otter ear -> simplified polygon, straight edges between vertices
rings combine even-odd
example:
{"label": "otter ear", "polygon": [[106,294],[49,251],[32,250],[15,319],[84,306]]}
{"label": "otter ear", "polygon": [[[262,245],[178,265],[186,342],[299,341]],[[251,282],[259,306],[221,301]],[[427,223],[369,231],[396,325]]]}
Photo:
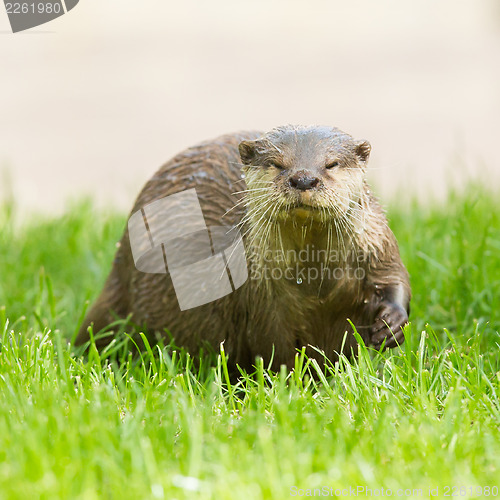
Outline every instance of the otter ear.
{"label": "otter ear", "polygon": [[240,156],[243,164],[247,165],[251,164],[256,155],[257,149],[257,141],[245,141],[240,142],[238,147]]}
{"label": "otter ear", "polygon": [[357,155],[361,161],[366,162],[368,159],[370,155],[371,150],[371,146],[369,142],[367,141],[360,141],[356,144],[355,151]]}

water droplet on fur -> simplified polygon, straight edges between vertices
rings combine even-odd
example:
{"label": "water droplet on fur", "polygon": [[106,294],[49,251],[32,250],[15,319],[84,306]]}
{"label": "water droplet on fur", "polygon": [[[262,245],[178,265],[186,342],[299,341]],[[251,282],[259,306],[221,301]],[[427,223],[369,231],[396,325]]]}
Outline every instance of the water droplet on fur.
{"label": "water droplet on fur", "polygon": [[298,283],[296,284],[300,284],[298,285],[302,284],[303,281],[302,278],[298,277],[296,282]]}

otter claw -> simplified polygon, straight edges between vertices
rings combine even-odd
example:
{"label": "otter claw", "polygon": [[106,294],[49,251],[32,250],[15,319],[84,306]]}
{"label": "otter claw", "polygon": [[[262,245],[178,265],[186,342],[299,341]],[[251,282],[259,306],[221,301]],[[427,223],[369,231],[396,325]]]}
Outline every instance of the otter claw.
{"label": "otter claw", "polygon": [[383,305],[379,311],[371,330],[370,342],[376,349],[380,348],[385,339],[385,348],[392,348],[402,344],[404,341],[404,334],[402,329],[408,321],[408,315],[405,309],[396,304]]}

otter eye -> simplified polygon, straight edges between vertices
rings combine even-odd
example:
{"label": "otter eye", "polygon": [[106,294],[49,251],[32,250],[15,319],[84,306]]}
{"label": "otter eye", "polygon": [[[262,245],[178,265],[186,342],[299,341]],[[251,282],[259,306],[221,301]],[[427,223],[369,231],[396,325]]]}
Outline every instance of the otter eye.
{"label": "otter eye", "polygon": [[269,166],[275,168],[279,170],[283,170],[284,168],[284,166],[276,162],[271,161],[271,162],[268,163]]}
{"label": "otter eye", "polygon": [[340,164],[339,163],[338,161],[335,161],[331,163],[326,165],[326,169],[331,169],[336,167]]}

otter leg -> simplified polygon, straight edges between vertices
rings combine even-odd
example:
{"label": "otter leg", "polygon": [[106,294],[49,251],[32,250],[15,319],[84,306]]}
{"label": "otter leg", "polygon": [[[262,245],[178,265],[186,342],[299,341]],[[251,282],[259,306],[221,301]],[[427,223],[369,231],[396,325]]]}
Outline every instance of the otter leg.
{"label": "otter leg", "polygon": [[409,307],[409,298],[406,289],[401,282],[396,284],[388,285],[381,289],[382,300],[375,314],[375,319],[370,331],[370,343],[378,350],[385,340],[385,348],[391,348],[404,343],[404,336],[402,328],[408,323]]}

